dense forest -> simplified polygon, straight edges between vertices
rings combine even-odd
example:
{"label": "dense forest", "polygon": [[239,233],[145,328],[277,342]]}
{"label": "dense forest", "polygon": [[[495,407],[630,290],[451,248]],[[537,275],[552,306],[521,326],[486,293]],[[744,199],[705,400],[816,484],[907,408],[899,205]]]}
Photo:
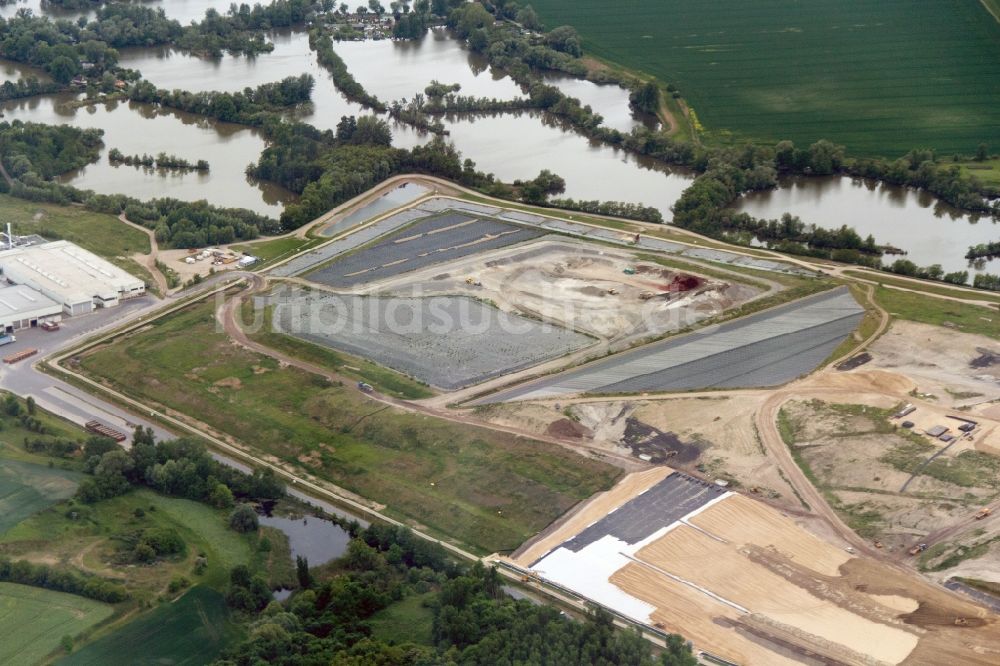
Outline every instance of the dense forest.
{"label": "dense forest", "polygon": [[0,160],[10,176],[16,179],[29,179],[33,177],[47,179],[84,166],[96,160],[103,143],[101,129],[79,129],[65,125],[54,126],[16,121],[12,123],[0,122]]}

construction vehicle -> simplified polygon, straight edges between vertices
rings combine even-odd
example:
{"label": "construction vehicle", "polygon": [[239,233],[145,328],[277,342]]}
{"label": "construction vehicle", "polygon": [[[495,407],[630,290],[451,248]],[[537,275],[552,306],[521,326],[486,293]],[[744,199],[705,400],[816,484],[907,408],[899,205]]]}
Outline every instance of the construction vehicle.
{"label": "construction vehicle", "polygon": [[610,288],[606,291],[608,295],[618,295],[618,290],[614,288]]}
{"label": "construction vehicle", "polygon": [[357,388],[363,392],[368,393],[372,393],[374,390],[373,386],[365,382],[358,382]]}
{"label": "construction vehicle", "polygon": [[652,292],[646,291],[639,294],[639,299],[644,301],[653,298],[655,294]]}
{"label": "construction vehicle", "polygon": [[974,517],[975,520],[982,520],[991,515],[992,513],[992,509],[988,507],[984,507],[977,512]]}
{"label": "construction vehicle", "polygon": [[482,285],[483,284],[479,281],[475,280],[471,277],[467,277],[465,281],[466,283],[467,284],[472,286],[481,287]]}
{"label": "construction vehicle", "polygon": [[908,551],[909,555],[914,556],[926,550],[929,544],[926,543],[922,543],[915,545]]}
{"label": "construction vehicle", "polygon": [[877,539],[873,541],[873,544],[875,548],[879,549],[883,548],[883,545],[881,541]]}

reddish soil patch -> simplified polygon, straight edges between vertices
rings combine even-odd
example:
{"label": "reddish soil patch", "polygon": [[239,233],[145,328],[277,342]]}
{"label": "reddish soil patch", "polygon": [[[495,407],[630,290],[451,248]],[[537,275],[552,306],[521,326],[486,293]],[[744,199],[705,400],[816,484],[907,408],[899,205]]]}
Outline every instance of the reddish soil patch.
{"label": "reddish soil patch", "polygon": [[546,435],[553,437],[573,439],[593,438],[593,432],[588,428],[573,420],[567,418],[563,418],[550,423],[546,429]]}

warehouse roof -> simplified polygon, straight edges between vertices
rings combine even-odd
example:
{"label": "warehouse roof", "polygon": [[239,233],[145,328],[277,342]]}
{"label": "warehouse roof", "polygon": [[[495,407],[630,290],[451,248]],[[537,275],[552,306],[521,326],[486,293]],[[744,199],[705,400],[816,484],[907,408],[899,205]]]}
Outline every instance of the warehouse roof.
{"label": "warehouse roof", "polygon": [[29,282],[32,286],[50,293],[57,293],[64,301],[75,302],[88,301],[96,295],[109,296],[141,286],[143,282],[122,269],[94,254],[67,241],[56,241],[41,245],[16,248],[0,252],[0,265],[12,282]]}
{"label": "warehouse roof", "polygon": [[29,287],[22,284],[0,288],[0,319],[20,313],[33,311],[45,308],[61,308],[60,304]]}

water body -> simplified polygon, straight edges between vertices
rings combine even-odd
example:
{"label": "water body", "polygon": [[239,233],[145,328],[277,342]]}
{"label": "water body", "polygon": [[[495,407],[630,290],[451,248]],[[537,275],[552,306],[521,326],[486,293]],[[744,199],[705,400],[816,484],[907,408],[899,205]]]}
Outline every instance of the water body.
{"label": "water body", "polygon": [[628,132],[637,127],[643,126],[653,129],[659,128],[659,123],[655,117],[634,112],[629,105],[629,91],[615,84],[599,84],[557,72],[543,72],[541,76],[545,83],[556,87],[569,97],[578,98],[583,105],[588,105],[603,116],[605,126],[624,132]]}
{"label": "water body", "polygon": [[349,533],[334,522],[314,516],[308,516],[296,519],[272,516],[259,516],[259,524],[279,529],[288,537],[293,559],[299,556],[306,558],[312,567],[324,564],[342,555],[346,552],[350,539]]}
{"label": "water body", "polygon": [[[784,180],[778,190],[750,194],[738,203],[739,209],[760,218],[778,218],[786,212],[799,216],[803,221],[825,228],[838,228],[844,224],[854,227],[863,237],[871,233],[879,244],[889,244],[907,251],[906,258],[921,266],[941,264],[945,271],[996,272],[1000,269],[1000,260],[985,261],[979,267],[970,265],[964,256],[971,245],[1000,240],[1000,225],[985,217],[978,220],[947,205],[925,192],[843,177],[815,177]],[[894,256],[886,255],[886,263],[894,260]]]}
{"label": "water body", "polygon": [[655,206],[670,220],[670,208],[693,178],[693,174],[681,169],[673,169],[656,161],[636,156],[602,143],[592,141],[576,133],[558,121],[540,112],[526,112],[518,114],[476,115],[458,116],[444,120],[450,136],[465,157],[472,159],[480,170],[493,173],[504,182],[535,177],[544,168],[561,175],[566,180],[566,192],[558,196],[584,200],[617,200]]}
{"label": "water body", "polygon": [[[67,124],[83,128],[104,129],[104,146],[97,161],[61,178],[62,182],[103,193],[125,193],[143,200],[158,197],[171,197],[190,201],[205,199],[216,205],[247,208],[263,214],[278,216],[285,203],[294,199],[293,194],[273,184],[255,184],[248,182],[245,171],[247,165],[257,160],[265,145],[264,140],[255,130],[237,125],[216,122],[200,116],[134,103],[115,103],[73,109],[65,106],[76,97],[64,94],[11,101],[0,105],[5,120],[18,120],[52,124]],[[207,159],[211,167],[209,172],[184,172],[111,165],[106,156],[110,148],[117,148],[126,154],[166,152],[192,161]]]}
{"label": "water body", "polygon": [[27,65],[6,60],[0,60],[0,83],[8,81],[14,82],[22,78],[30,76],[34,76],[42,81],[49,81],[48,75],[41,69]]}
{"label": "water body", "polygon": [[410,98],[419,93],[433,80],[446,84],[461,84],[459,94],[502,99],[510,99],[523,96],[520,87],[504,73],[493,70],[482,56],[469,52],[443,28],[432,29],[422,40],[394,42],[390,40],[346,42],[334,43],[335,50],[344,61],[352,75],[370,92],[384,102]]}
{"label": "water body", "polygon": [[[232,0],[149,0],[142,3],[152,8],[162,8],[168,17],[179,21],[182,25],[186,25],[195,20],[201,20],[204,16],[206,9],[213,8],[224,14],[227,10]],[[66,11],[50,5],[43,0],[25,0],[16,3],[0,7],[0,17],[7,18],[14,16],[19,9],[29,9],[36,16],[48,16],[54,19],[62,19],[74,21],[81,17],[91,18],[95,15],[95,11]]]}

